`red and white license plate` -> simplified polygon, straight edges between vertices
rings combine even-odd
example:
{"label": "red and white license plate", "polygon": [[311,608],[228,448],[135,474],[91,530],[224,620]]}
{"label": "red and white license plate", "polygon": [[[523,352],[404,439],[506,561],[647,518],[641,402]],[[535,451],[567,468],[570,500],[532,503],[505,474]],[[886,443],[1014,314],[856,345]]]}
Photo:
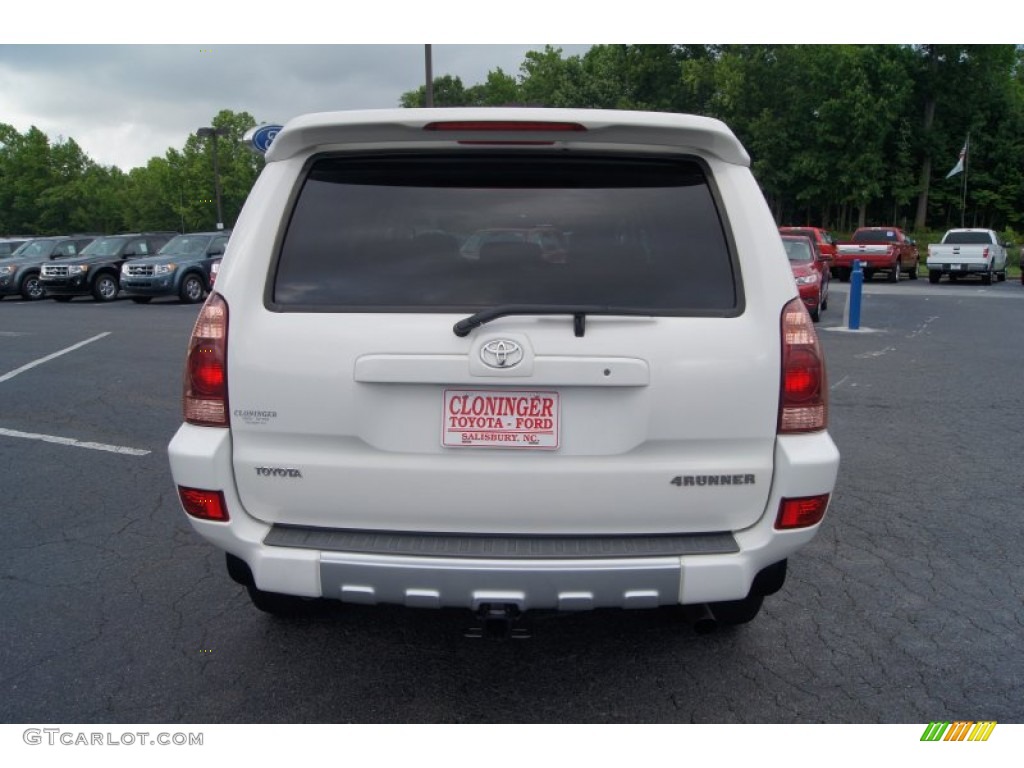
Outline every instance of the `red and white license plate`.
{"label": "red and white license plate", "polygon": [[468,390],[456,389],[444,391],[442,443],[445,447],[470,447],[540,449],[554,450],[559,447],[560,422],[559,393],[548,391]]}

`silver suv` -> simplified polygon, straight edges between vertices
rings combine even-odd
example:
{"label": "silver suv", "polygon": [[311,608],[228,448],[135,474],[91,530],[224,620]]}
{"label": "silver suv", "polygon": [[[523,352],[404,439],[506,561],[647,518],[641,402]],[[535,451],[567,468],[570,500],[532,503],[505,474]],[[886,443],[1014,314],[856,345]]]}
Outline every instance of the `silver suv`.
{"label": "silver suv", "polygon": [[[186,365],[183,423],[168,449],[183,508],[197,532],[227,552],[228,570],[263,611],[290,612],[310,598],[470,609],[500,620],[529,609],[649,608],[684,604],[726,624],[748,622],[785,579],[787,558],[813,538],[829,504],[840,457],[827,431],[827,387],[822,350],[797,290],[776,228],[737,138],[719,121],[686,115],[581,110],[445,109],[318,114],[294,119],[278,134],[232,235],[231,248],[194,329]],[[480,237],[481,232],[549,231],[560,248],[556,259],[534,237]]]}

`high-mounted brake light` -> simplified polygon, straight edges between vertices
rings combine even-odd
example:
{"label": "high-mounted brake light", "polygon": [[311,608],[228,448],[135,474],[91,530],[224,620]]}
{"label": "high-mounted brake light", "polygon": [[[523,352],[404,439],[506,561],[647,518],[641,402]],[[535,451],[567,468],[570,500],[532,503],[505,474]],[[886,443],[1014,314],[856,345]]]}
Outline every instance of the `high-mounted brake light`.
{"label": "high-mounted brake light", "polygon": [[[532,133],[563,133],[584,132],[588,130],[580,123],[535,121],[441,121],[425,124],[424,131],[475,133],[481,132],[513,134]],[[456,143],[464,145],[525,145],[534,146],[555,144],[554,140],[547,138],[505,138],[459,138]]]}
{"label": "high-mounted brake light", "polygon": [[782,343],[782,375],[778,424],[779,434],[810,432],[827,428],[827,403],[828,395],[823,353],[811,319],[800,299],[793,299],[783,310],[781,323]]}
{"label": "high-mounted brake light", "polygon": [[229,425],[227,391],[227,346],[228,306],[218,293],[211,293],[199,314],[190,340],[186,362],[183,393],[184,420],[193,425],[225,427]]}
{"label": "high-mounted brake light", "polygon": [[422,129],[429,131],[453,131],[528,132],[584,132],[588,129],[581,124],[569,122],[527,121],[481,121],[439,121],[426,124]]}

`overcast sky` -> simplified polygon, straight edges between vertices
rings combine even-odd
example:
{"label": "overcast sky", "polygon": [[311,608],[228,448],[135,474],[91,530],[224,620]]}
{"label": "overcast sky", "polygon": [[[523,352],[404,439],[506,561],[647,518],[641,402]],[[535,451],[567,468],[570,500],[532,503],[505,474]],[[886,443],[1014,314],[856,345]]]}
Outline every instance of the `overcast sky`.
{"label": "overcast sky", "polygon": [[[971,22],[930,12],[926,22],[912,3],[902,10],[887,0],[859,0],[856,14],[830,18],[817,0],[714,0],[631,0],[627,3],[600,3],[595,0],[517,0],[507,3],[472,0],[321,2],[297,0],[247,4],[193,0],[144,5],[106,0],[52,0],[34,5],[23,0],[13,7],[8,2],[0,30],[0,120],[23,132],[34,124],[52,138],[73,138],[94,161],[128,170],[183,144],[191,131],[207,124],[220,109],[249,112],[259,122],[279,123],[311,111],[397,107],[401,94],[424,83],[424,42],[432,42],[434,76],[457,75],[467,87],[484,81],[490,69],[518,76],[525,53],[551,44],[569,55],[582,54],[594,43],[635,42],[909,42],[906,33],[940,42],[971,42]],[[982,7],[999,0],[973,0],[971,18],[986,20],[985,42],[1003,42],[1020,24],[989,25],[993,16]],[[1003,10],[1020,22],[1021,10]],[[510,42],[539,39],[534,45]]]}
{"label": "overcast sky", "polygon": [[[333,110],[398,107],[401,94],[424,83],[424,47],[420,45],[110,45],[88,46],[48,45],[0,45],[0,120],[23,132],[34,124],[54,140],[59,136],[73,138],[94,161],[128,170],[166,152],[167,148],[182,148],[189,133],[209,123],[219,110],[248,111],[258,122],[281,123],[302,113]],[[433,73],[458,75],[466,86],[485,81],[488,71],[501,67],[505,73],[516,75],[527,51],[543,49],[543,43],[532,45],[432,45]],[[586,53],[587,45],[561,45],[566,54]]]}

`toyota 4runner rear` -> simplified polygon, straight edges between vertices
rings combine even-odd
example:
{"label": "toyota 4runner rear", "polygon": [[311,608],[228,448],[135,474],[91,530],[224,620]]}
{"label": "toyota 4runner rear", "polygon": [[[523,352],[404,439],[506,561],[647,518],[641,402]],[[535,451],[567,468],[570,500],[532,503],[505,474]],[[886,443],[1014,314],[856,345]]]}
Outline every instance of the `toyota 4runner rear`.
{"label": "toyota 4runner rear", "polygon": [[[794,283],[782,245],[742,147],[722,122],[696,116],[584,110],[446,109],[317,114],[292,120],[278,135],[233,232],[231,249],[193,331],[186,365],[183,424],[168,448],[183,508],[197,532],[227,552],[228,570],[262,610],[287,613],[309,598],[426,607],[460,607],[499,616],[534,608],[568,610],[689,605],[728,624],[749,621],[784,581],[787,558],[812,540],[829,504],[840,457],[827,431],[827,386],[822,350]],[[481,231],[551,231],[561,247],[557,260],[529,238],[479,238]]]}

